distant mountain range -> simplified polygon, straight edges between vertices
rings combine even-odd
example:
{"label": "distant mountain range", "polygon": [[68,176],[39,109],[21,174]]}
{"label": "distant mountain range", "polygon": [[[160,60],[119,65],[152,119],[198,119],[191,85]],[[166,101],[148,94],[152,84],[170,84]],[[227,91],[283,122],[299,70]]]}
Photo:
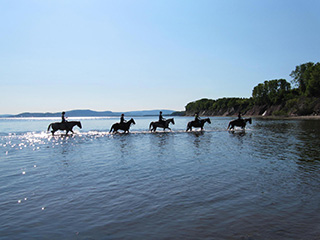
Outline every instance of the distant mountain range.
{"label": "distant mountain range", "polygon": [[[120,112],[104,111],[82,110],[73,110],[69,111],[66,111],[66,117],[104,117],[115,116],[119,116],[123,113],[127,116],[154,116],[158,115],[160,111],[162,111],[164,116],[165,115],[171,115],[176,111],[170,110],[152,110],[136,111]],[[1,115],[0,117],[11,117],[15,118],[28,117],[61,117],[61,112],[52,113],[48,112],[44,113],[36,113],[24,112],[26,113],[22,113],[15,115]]]}

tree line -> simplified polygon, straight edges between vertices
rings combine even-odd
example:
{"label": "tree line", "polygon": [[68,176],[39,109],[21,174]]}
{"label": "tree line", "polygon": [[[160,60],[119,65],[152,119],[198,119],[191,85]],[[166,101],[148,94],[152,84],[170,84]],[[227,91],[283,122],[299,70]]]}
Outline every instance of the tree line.
{"label": "tree line", "polygon": [[231,115],[236,111],[246,112],[254,107],[263,107],[266,109],[276,105],[281,106],[271,114],[276,115],[300,115],[319,114],[320,102],[320,63],[309,62],[296,66],[289,76],[292,77],[291,83],[284,79],[277,79],[264,81],[253,88],[251,98],[223,98],[215,100],[204,98],[187,104],[185,108],[187,115],[197,112],[201,112],[220,115],[227,112]]}

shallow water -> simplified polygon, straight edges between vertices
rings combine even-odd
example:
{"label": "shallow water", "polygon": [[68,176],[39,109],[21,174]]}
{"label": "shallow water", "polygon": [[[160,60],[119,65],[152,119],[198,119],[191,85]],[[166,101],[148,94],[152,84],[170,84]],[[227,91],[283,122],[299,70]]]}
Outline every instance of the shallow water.
{"label": "shallow water", "polygon": [[109,129],[118,118],[91,118],[75,119],[82,122],[83,129],[76,128],[76,134],[67,136],[60,133],[53,137],[45,130],[50,123],[60,119],[0,119],[0,239],[211,239],[320,239],[320,121],[306,120],[275,120],[253,119],[253,125],[248,125],[246,131],[237,130],[233,133],[226,131],[226,127],[231,118],[211,117],[212,125],[206,124],[204,132],[197,131],[185,133],[186,124],[192,118],[182,117],[175,117],[176,124],[172,126],[172,131],[152,133],[148,132],[148,124],[157,117],[135,117],[136,125],[132,126],[130,134],[108,134]]}

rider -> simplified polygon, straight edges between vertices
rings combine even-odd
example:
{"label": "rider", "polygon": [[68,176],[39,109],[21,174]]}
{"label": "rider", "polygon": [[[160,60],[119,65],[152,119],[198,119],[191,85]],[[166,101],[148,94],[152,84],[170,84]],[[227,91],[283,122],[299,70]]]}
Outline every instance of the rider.
{"label": "rider", "polygon": [[121,114],[120,123],[121,124],[123,124],[127,122],[124,118],[124,114]]}
{"label": "rider", "polygon": [[241,120],[242,119],[241,112],[239,110],[238,116],[238,120]]}
{"label": "rider", "polygon": [[66,122],[65,113],[66,112],[62,112],[61,119],[61,123],[65,123]]}
{"label": "rider", "polygon": [[162,115],[162,111],[160,111],[159,116],[159,123],[163,125],[165,125],[165,120]]}
{"label": "rider", "polygon": [[200,122],[199,112],[196,112],[195,115],[195,120],[193,121],[197,122]]}

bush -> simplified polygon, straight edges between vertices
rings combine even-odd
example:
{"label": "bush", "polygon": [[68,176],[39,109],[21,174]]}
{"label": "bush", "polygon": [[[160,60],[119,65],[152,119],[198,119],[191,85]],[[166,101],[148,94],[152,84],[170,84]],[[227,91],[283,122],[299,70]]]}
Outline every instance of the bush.
{"label": "bush", "polygon": [[296,98],[288,100],[287,101],[285,105],[286,108],[290,110],[292,109],[296,109],[296,108],[298,104],[298,99]]}
{"label": "bush", "polygon": [[271,114],[274,116],[288,116],[288,112],[284,110],[277,110],[279,111],[275,111]]}

